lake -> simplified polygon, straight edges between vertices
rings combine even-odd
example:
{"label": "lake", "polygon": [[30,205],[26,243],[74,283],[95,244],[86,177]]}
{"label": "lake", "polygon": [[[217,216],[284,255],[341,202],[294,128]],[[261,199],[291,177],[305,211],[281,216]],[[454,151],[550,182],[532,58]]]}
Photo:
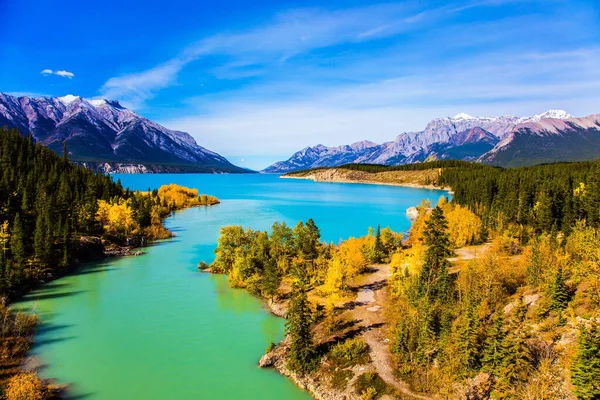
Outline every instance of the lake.
{"label": "lake", "polygon": [[212,207],[188,209],[176,213],[164,222],[177,236],[147,247],[143,256],[111,259],[84,265],[73,274],[50,283],[14,304],[16,308],[37,311],[42,321],[31,355],[44,365],[41,376],[56,378],[59,382],[72,384],[70,397],[80,399],[184,399],[199,398],[232,399],[311,399],[308,394],[274,371],[257,368],[257,363],[269,343],[282,340],[285,321],[268,313],[260,301],[242,290],[229,288],[226,277],[200,273],[196,268],[199,261],[212,262],[220,227],[234,223],[266,231],[274,221],[284,221],[293,227],[298,221],[313,218],[320,229],[324,240],[337,242],[341,239],[366,234],[369,226],[389,226],[398,232],[410,228],[405,209],[427,199],[435,203],[444,192],[435,190],[356,184],[326,183],[278,178],[274,175],[147,174],[143,175],[114,175],[127,187],[138,190],[152,189],[168,183],[178,183],[218,197],[223,203]]}

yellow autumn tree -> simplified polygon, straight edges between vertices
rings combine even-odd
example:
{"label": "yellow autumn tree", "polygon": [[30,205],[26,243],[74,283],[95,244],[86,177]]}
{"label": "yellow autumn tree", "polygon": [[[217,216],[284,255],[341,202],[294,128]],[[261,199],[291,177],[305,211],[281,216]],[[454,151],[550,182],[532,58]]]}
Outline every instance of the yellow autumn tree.
{"label": "yellow autumn tree", "polygon": [[128,205],[122,198],[117,203],[111,204],[103,200],[98,200],[98,210],[96,214],[96,219],[103,227],[106,233],[116,236],[124,236],[130,234],[136,227],[136,225],[131,208]]}
{"label": "yellow autumn tree", "polygon": [[162,202],[166,202],[171,207],[178,209],[199,205],[210,205],[220,203],[216,197],[210,196],[204,194],[200,195],[198,193],[198,189],[193,189],[174,184],[162,185],[158,190],[158,195]]}
{"label": "yellow autumn tree", "polygon": [[411,226],[406,243],[409,246],[411,246],[422,241],[426,223],[429,217],[429,214],[431,210],[431,206],[430,202],[423,200],[417,208],[417,216],[415,220]]}
{"label": "yellow autumn tree", "polygon": [[351,238],[342,242],[330,261],[328,266],[324,288],[327,293],[334,293],[340,291],[347,290],[351,282],[357,275],[368,267],[368,262],[363,251],[365,244],[365,238]]}
{"label": "yellow autumn tree", "polygon": [[440,204],[448,223],[448,229],[450,237],[451,246],[457,248],[476,243],[480,241],[480,235],[482,223],[480,218],[474,213],[466,207],[461,206],[457,204],[448,203],[444,199]]}
{"label": "yellow autumn tree", "polygon": [[10,378],[7,385],[5,394],[7,400],[39,400],[43,399],[43,387],[42,383],[35,373],[20,373]]}

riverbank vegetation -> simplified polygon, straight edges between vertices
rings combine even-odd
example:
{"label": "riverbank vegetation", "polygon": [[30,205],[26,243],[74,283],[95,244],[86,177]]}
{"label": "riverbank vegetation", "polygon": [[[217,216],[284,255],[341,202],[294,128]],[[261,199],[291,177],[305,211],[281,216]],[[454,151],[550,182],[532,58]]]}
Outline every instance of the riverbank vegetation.
{"label": "riverbank vegetation", "polygon": [[74,262],[95,255],[91,253],[102,247],[101,239],[107,245],[138,245],[146,240],[161,239],[171,235],[162,224],[162,219],[172,211],[194,206],[218,204],[218,198],[198,194],[197,189],[190,189],[175,185],[167,185],[149,192],[135,192],[123,189],[120,181],[115,182],[107,175],[96,173],[68,162],[66,147],[62,158],[44,146],[34,143],[32,137],[23,137],[15,130],[1,129],[0,137],[0,297],[12,297],[30,288],[64,273]]}
{"label": "riverbank vegetation", "polygon": [[547,165],[509,170],[469,165],[443,171],[439,181],[451,186],[455,193],[453,203],[473,211],[481,220],[479,239],[489,239],[491,244],[479,258],[448,264],[447,254],[459,244],[450,240],[448,213],[444,212],[443,202],[431,211],[422,206],[409,235],[412,246],[394,256],[392,285],[394,310],[402,310],[393,317],[392,350],[395,356],[398,375],[410,384],[413,390],[441,397],[460,398],[553,399],[595,399],[600,395],[597,384],[600,370],[590,366],[600,364],[598,324],[600,320],[600,233],[598,229],[600,190],[600,163],[575,163]]}
{"label": "riverbank vegetation", "polygon": [[[399,257],[404,246],[402,235],[387,228],[372,229],[363,237],[347,239],[336,244],[321,241],[319,228],[310,219],[305,223],[300,221],[293,229],[284,223],[276,222],[268,233],[238,226],[223,226],[216,251],[216,258],[209,268],[212,272],[228,274],[231,286],[243,288],[276,304],[286,301],[288,322],[287,326],[288,338],[284,345],[285,368],[292,373],[316,379],[331,379],[333,390],[351,390],[355,395],[395,393],[396,389],[386,384],[376,372],[372,371],[373,361],[370,356],[369,345],[359,336],[363,330],[355,321],[345,319],[341,315],[347,307],[353,307],[361,278],[371,273],[371,266],[383,263],[400,263]],[[443,206],[453,222],[449,229],[456,243],[472,243],[478,240],[480,225],[478,217],[466,208],[443,202]],[[360,365],[369,367],[368,376],[359,379]],[[351,389],[347,389],[348,381],[354,379]],[[268,349],[278,352],[281,347]]]}
{"label": "riverbank vegetation", "polygon": [[[34,323],[21,314],[13,314],[4,306],[6,299],[10,300],[43,283],[65,274],[79,261],[104,256],[104,250],[110,247],[119,249],[139,246],[147,241],[172,236],[162,223],[163,218],[173,211],[188,207],[217,204],[218,200],[211,196],[199,195],[197,190],[174,185],[168,185],[149,192],[134,192],[123,188],[120,181],[114,182],[110,177],[73,164],[68,159],[68,148],[64,148],[62,157],[42,145],[34,143],[32,136],[22,137],[18,131],[1,128],[0,133],[0,297],[4,316],[0,341],[2,353],[2,384],[7,384],[9,377],[15,374],[33,338]],[[37,386],[28,376],[22,376],[9,385],[7,394],[30,393],[24,388]],[[118,249],[114,254],[124,254]]]}
{"label": "riverbank vegetation", "polygon": [[[311,361],[286,353],[288,368],[303,376],[323,374],[342,392],[349,382],[363,390],[353,392],[372,399],[390,391],[390,377],[383,381],[377,373],[356,378],[353,370],[337,366],[340,350],[332,351],[347,342],[344,327],[353,321],[338,320],[340,307],[354,307],[349,296],[375,262],[377,236],[381,242],[377,247],[384,251],[379,261],[390,264],[389,297],[386,303],[389,346],[396,377],[409,385],[412,392],[438,398],[517,399],[600,399],[600,211],[600,162],[563,163],[513,169],[505,169],[463,162],[442,161],[397,167],[350,165],[337,168],[369,174],[381,174],[393,171],[434,171],[436,179],[430,182],[439,187],[450,187],[453,192],[452,202],[442,198],[436,206],[421,204],[407,238],[401,244],[386,248],[382,231],[334,245],[312,241],[319,250],[305,253],[289,252],[289,257],[275,258],[265,271],[276,271],[268,298],[291,299],[288,315],[290,325],[297,326],[296,309],[311,323],[310,340],[304,340],[304,347],[317,349],[307,353]],[[235,241],[225,241],[232,246],[226,253],[233,256],[223,265],[220,240],[215,264],[220,272],[228,272],[233,286],[247,287],[249,281],[261,282],[265,274],[238,275],[236,268],[245,270],[247,249],[260,248],[260,254],[271,254],[270,245],[250,246],[236,250]],[[293,232],[288,235],[290,248],[299,249]],[[268,243],[271,237],[265,232],[261,243]],[[285,283],[290,280],[304,282],[301,286]]]}

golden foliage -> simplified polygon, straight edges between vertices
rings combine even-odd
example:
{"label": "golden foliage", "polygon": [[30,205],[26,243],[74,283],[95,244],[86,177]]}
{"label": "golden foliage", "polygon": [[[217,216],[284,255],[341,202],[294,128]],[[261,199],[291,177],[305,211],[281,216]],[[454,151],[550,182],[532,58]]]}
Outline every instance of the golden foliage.
{"label": "golden foliage", "polygon": [[565,248],[567,257],[571,260],[569,265],[573,280],[578,283],[590,276],[596,277],[600,277],[600,233],[598,230],[588,226],[583,222],[578,222],[568,238]]}
{"label": "golden foliage", "polygon": [[[438,204],[443,211],[448,223],[448,231],[450,238],[451,247],[457,248],[472,244],[481,242],[481,235],[482,221],[475,213],[468,208],[452,203],[448,203],[445,197],[441,197]],[[412,246],[423,240],[423,235],[431,207],[428,202],[423,201],[417,208],[417,218],[412,224],[406,244]]]}
{"label": "golden foliage", "polygon": [[219,201],[216,197],[205,195],[206,194],[199,195],[197,189],[192,189],[182,186],[174,184],[170,184],[161,186],[158,191],[158,195],[162,201],[166,202],[167,204],[175,209],[180,209],[200,205],[211,205],[219,203]]}
{"label": "golden foliage", "polygon": [[325,292],[332,293],[345,290],[349,287],[349,283],[361,272],[365,270],[368,266],[368,262],[363,252],[364,245],[369,241],[368,236],[361,238],[351,238],[341,243],[329,263],[324,286]]}
{"label": "golden foliage", "polygon": [[474,213],[466,207],[461,206],[457,204],[449,203],[443,201],[441,207],[448,222],[451,246],[457,248],[480,242],[480,235],[482,223],[480,218]]}
{"label": "golden foliage", "polygon": [[21,373],[10,378],[7,386],[5,395],[7,400],[39,400],[43,399],[43,387],[42,383],[35,373]]}
{"label": "golden foliage", "polygon": [[130,234],[136,226],[131,208],[129,206],[122,198],[117,203],[111,204],[103,200],[98,200],[98,210],[96,215],[96,219],[103,227],[105,231],[109,234],[117,236],[122,236]]}

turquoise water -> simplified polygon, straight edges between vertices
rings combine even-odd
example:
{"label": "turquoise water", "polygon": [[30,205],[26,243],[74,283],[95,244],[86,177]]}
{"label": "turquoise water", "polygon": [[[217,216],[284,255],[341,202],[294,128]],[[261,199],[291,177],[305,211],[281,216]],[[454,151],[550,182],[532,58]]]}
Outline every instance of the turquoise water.
{"label": "turquoise water", "polygon": [[369,185],[322,183],[284,179],[270,175],[118,175],[124,185],[133,189],[146,190],[167,183],[178,183],[219,197],[223,203],[213,207],[189,209],[176,213],[164,222],[178,236],[146,248],[144,256],[112,259],[83,266],[75,274],[52,282],[21,300],[15,307],[23,309],[35,309],[43,321],[32,354],[45,365],[42,374],[72,385],[72,398],[99,399],[309,399],[309,395],[296,387],[291,381],[270,370],[258,369],[257,362],[269,343],[282,339],[284,321],[269,314],[259,301],[242,290],[229,289],[226,277],[199,273],[195,267],[200,260],[212,261],[220,226],[237,224],[265,230],[276,220],[292,224],[312,217],[321,229],[323,239],[336,242],[344,237],[364,235],[368,227],[380,224],[401,231],[410,227],[405,208],[418,204],[424,198],[435,201],[444,193],[440,191]]}

